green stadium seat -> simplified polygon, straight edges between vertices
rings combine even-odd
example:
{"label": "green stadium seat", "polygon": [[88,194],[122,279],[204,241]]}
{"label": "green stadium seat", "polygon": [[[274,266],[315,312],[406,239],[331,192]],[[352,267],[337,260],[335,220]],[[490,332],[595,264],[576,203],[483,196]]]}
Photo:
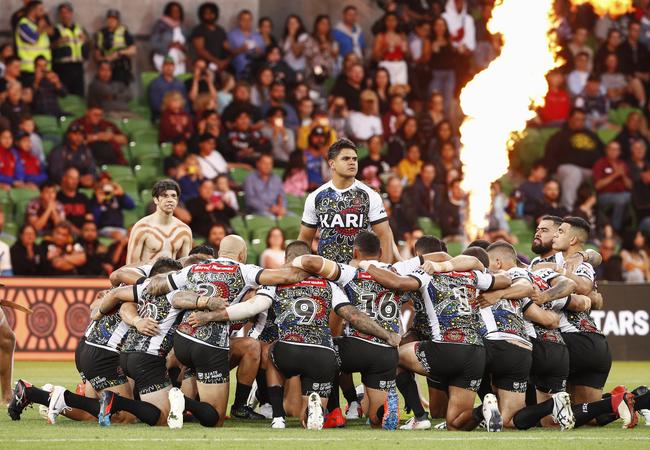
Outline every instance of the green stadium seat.
{"label": "green stadium seat", "polygon": [[273,170],[273,174],[277,176],[281,179],[282,179],[284,173],[284,169],[280,168],[274,168]]}
{"label": "green stadium seat", "polygon": [[121,186],[123,188],[124,192],[128,194],[136,203],[139,202],[139,194],[138,183],[136,179],[125,179],[118,182]]}
{"label": "green stadium seat", "polygon": [[33,119],[37,128],[36,130],[42,134],[60,134],[61,130],[58,119],[54,116],[42,115],[34,115]]}
{"label": "green stadium seat", "polygon": [[246,227],[249,232],[251,240],[256,238],[265,240],[267,234],[269,230],[277,225],[276,221],[270,217],[258,215],[247,215],[245,217]]}
{"label": "green stadium seat", "polygon": [[249,234],[244,220],[242,216],[236,216],[230,220],[230,226],[234,232],[236,234],[247,240],[249,239]]}
{"label": "green stadium seat", "polygon": [[11,201],[16,202],[24,200],[30,200],[39,196],[39,191],[35,189],[23,188],[12,188],[10,192]]}
{"label": "green stadium seat", "polygon": [[115,240],[109,237],[99,237],[98,239],[101,245],[103,245],[106,247],[110,247],[115,241]]}
{"label": "green stadium seat", "polygon": [[246,209],[246,197],[244,192],[243,191],[239,191],[235,194],[237,195],[237,200],[239,208],[239,211],[245,211]]}
{"label": "green stadium seat", "polygon": [[151,188],[156,181],[162,177],[162,171],[160,167],[153,165],[137,165],[135,168],[135,175],[138,185],[141,189]]}
{"label": "green stadium seat", "polygon": [[6,222],[4,226],[4,233],[11,236],[15,238],[17,238],[18,234],[18,226],[15,222],[11,221],[10,222]]}
{"label": "green stadium seat", "polygon": [[249,264],[258,264],[258,261],[259,255],[256,251],[255,247],[251,245],[248,246],[247,254],[247,258],[246,263]]}
{"label": "green stadium seat", "polygon": [[600,128],[597,132],[598,137],[599,137],[604,144],[607,144],[615,139],[619,132],[618,130],[606,127],[602,128]]}
{"label": "green stadium seat", "polygon": [[45,156],[48,156],[51,151],[54,147],[54,142],[50,140],[43,140],[43,149]]}
{"label": "green stadium seat", "polygon": [[15,235],[12,235],[8,233],[0,236],[0,240],[9,246],[12,246],[16,241],[16,239]]}
{"label": "green stadium seat", "polygon": [[278,219],[278,226],[281,228],[285,235],[285,239],[297,239],[300,231],[301,223],[301,218],[297,216],[286,216]]}
{"label": "green stadium seat", "polygon": [[626,121],[629,114],[633,112],[642,112],[637,108],[631,108],[629,107],[625,108],[621,107],[616,109],[611,109],[608,114],[608,118],[609,122],[619,126],[623,126]]}
{"label": "green stadium seat", "polygon": [[169,142],[164,142],[159,144],[161,154],[165,157],[170,156],[172,153],[172,144]]}
{"label": "green stadium seat", "polygon": [[441,231],[439,226],[428,217],[419,217],[417,221],[418,225],[425,235],[430,235],[438,237],[442,236],[441,235]]}
{"label": "green stadium seat", "polygon": [[122,182],[121,181],[130,179],[134,179],[134,175],[132,170],[130,166],[116,165],[103,165],[100,170],[108,172],[115,180]]}
{"label": "green stadium seat", "polygon": [[124,227],[129,228],[133,225],[144,216],[144,206],[138,204],[134,209],[130,210],[123,210],[124,218]]}
{"label": "green stadium seat", "polygon": [[364,146],[359,146],[357,151],[358,159],[360,160],[368,156],[369,152],[367,146],[363,145]]}
{"label": "green stadium seat", "polygon": [[301,217],[303,212],[305,203],[306,197],[292,196],[294,195],[287,195],[287,209],[291,212]]}
{"label": "green stadium seat", "polygon": [[260,263],[259,262],[259,257],[261,254],[266,248],[266,239],[259,239],[255,238],[257,239],[252,239],[249,248],[252,248],[254,252],[257,256],[255,263],[256,264]]}
{"label": "green stadium seat", "polygon": [[126,133],[130,135],[136,132],[143,130],[152,130],[157,131],[151,121],[145,118],[126,118],[122,120],[122,125],[121,129]]}
{"label": "green stadium seat", "polygon": [[464,245],[460,243],[456,242],[447,242],[446,245],[447,245],[448,253],[452,256],[457,256],[461,254],[464,248]]}
{"label": "green stadium seat", "polygon": [[147,129],[143,129],[137,130],[132,133],[132,139],[136,142],[140,144],[149,143],[158,145],[158,141],[159,137],[157,129],[152,128]]}
{"label": "green stadium seat", "polygon": [[161,155],[159,147],[157,143],[144,142],[134,141],[129,142],[129,152],[133,161],[138,162],[142,159],[146,159],[151,156],[160,157]]}
{"label": "green stadium seat", "polygon": [[92,188],[79,188],[79,192],[80,192],[86,195],[89,199],[93,197],[94,193],[94,189]]}
{"label": "green stadium seat", "polygon": [[236,184],[241,185],[242,185],[245,179],[251,172],[251,170],[239,167],[234,167],[236,168],[231,169],[230,174],[231,177]]}
{"label": "green stadium seat", "polygon": [[151,186],[149,188],[141,190],[140,193],[140,197],[142,204],[145,208],[152,200]]}
{"label": "green stadium seat", "polygon": [[185,81],[191,79],[193,75],[191,72],[186,72],[188,73],[183,73],[176,76],[177,79],[184,82]]}
{"label": "green stadium seat", "polygon": [[85,99],[79,96],[69,94],[64,97],[59,98],[59,104],[62,110],[68,112],[72,109],[77,108],[83,108],[85,111],[86,105]]}
{"label": "green stadium seat", "polygon": [[142,88],[142,92],[144,92],[144,100],[143,104],[148,104],[148,88],[150,84],[153,80],[159,76],[159,73],[155,71],[142,71],[140,77]]}

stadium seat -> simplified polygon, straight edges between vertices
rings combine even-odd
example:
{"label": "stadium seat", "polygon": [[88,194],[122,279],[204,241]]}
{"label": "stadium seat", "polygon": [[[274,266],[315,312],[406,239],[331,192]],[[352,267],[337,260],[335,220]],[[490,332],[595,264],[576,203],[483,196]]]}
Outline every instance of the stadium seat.
{"label": "stadium seat", "polygon": [[144,206],[138,203],[135,208],[131,210],[123,210],[124,218],[124,227],[129,228],[133,225],[144,216]]}
{"label": "stadium seat", "polygon": [[618,130],[611,128],[607,127],[603,127],[598,130],[597,133],[598,136],[604,144],[608,144],[610,142],[615,139],[619,132]]}
{"label": "stadium seat", "polygon": [[155,78],[159,76],[159,73],[155,71],[142,71],[140,77],[142,87],[142,91],[144,94],[144,100],[143,104],[148,105],[148,88],[150,84]]}
{"label": "stadium seat", "polygon": [[357,150],[358,159],[360,160],[368,156],[369,152],[367,146],[363,145],[364,146],[359,146]]}
{"label": "stadium seat", "polygon": [[239,210],[240,211],[245,211],[246,209],[246,197],[244,192],[243,191],[239,191],[235,194],[237,195],[237,199]]}
{"label": "stadium seat", "polygon": [[156,131],[156,128],[152,125],[151,121],[145,118],[126,118],[122,120],[121,129],[126,133],[130,135],[136,132],[143,130],[152,130]]}
{"label": "stadium seat", "polygon": [[230,175],[231,177],[234,182],[238,185],[242,185],[245,179],[251,172],[252,171],[241,167],[236,167],[232,169],[231,168]]}
{"label": "stadium seat", "polygon": [[142,189],[150,188],[161,176],[161,170],[158,166],[146,165],[136,165],[135,168],[135,176],[139,186],[141,190]]}
{"label": "stadium seat", "polygon": [[135,141],[131,141],[129,144],[129,152],[131,156],[131,161],[136,163],[141,161],[143,159],[147,159],[152,156],[159,157],[161,156],[159,146],[155,143]]}
{"label": "stadium seat", "polygon": [[245,222],[242,216],[236,216],[230,220],[230,226],[234,232],[236,234],[247,240],[249,239],[248,232]]}
{"label": "stadium seat", "polygon": [[138,183],[136,179],[125,179],[118,182],[126,193],[137,203],[140,200],[139,195]]}
{"label": "stadium seat", "polygon": [[428,217],[419,217],[417,221],[418,225],[425,235],[432,235],[440,238],[441,232],[440,227]]}
{"label": "stadium seat", "polygon": [[301,222],[301,218],[297,216],[286,216],[278,219],[278,226],[281,228],[285,235],[285,239],[297,239],[300,231]]}
{"label": "stadium seat", "polygon": [[83,108],[85,111],[86,103],[85,99],[79,96],[69,94],[64,97],[59,98],[59,104],[62,110],[68,112],[72,109],[77,108]]}
{"label": "stadium seat", "polygon": [[108,172],[115,180],[122,182],[121,181],[129,179],[134,179],[134,175],[132,170],[130,166],[116,165],[103,165],[100,170]]}
{"label": "stadium seat", "polygon": [[266,248],[266,239],[264,238],[256,238],[251,240],[251,245],[249,245],[249,248],[252,248],[254,253],[257,255],[256,258],[255,264],[259,264],[259,257],[261,254]]}
{"label": "stadium seat", "polygon": [[629,107],[625,108],[621,107],[616,109],[610,109],[608,114],[608,118],[609,122],[622,127],[625,123],[629,114],[633,112],[642,112],[636,108],[631,108]]}
{"label": "stadium seat", "polygon": [[89,199],[93,197],[94,193],[94,189],[92,188],[79,188],[79,192],[80,192],[86,195]]}
{"label": "stadium seat", "polygon": [[172,144],[169,142],[164,142],[159,144],[161,154],[165,157],[170,156],[172,153]]}
{"label": "stadium seat", "polygon": [[245,217],[246,227],[249,232],[250,238],[253,239],[257,238],[265,240],[267,234],[269,230],[277,225],[276,221],[270,217],[258,215],[247,215]]}
{"label": "stadium seat", "polygon": [[302,197],[290,195],[287,195],[287,210],[301,217],[303,212],[305,203],[306,197]]}
{"label": "stadium seat", "polygon": [[43,149],[45,156],[48,156],[51,151],[54,147],[54,142],[50,140],[43,140]]}
{"label": "stadium seat", "polygon": [[154,144],[158,145],[158,141],[159,137],[158,132],[155,128],[149,128],[147,129],[141,129],[137,130],[132,133],[132,139],[136,142],[140,144],[148,143],[150,144]]}
{"label": "stadium seat", "polygon": [[446,245],[447,245],[448,253],[452,256],[457,256],[461,254],[463,250],[464,246],[463,244],[456,242],[447,242]]}

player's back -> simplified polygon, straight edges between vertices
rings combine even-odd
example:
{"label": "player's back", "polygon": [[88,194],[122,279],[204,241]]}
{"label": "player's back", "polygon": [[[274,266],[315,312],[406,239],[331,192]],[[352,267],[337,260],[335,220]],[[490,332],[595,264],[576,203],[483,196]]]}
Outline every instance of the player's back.
{"label": "player's back", "polygon": [[119,313],[119,307],[117,307],[101,317],[99,320],[93,321],[89,324],[84,335],[86,343],[95,346],[107,349],[115,352],[129,329],[129,326],[123,322]]}

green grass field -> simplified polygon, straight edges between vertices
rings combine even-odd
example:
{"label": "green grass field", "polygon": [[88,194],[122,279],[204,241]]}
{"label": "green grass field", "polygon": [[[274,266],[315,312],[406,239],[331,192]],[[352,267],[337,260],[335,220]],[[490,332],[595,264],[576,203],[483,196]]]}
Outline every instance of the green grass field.
{"label": "green grass field", "polygon": [[[345,429],[314,432],[301,429],[296,419],[290,419],[286,430],[270,430],[270,421],[255,423],[228,419],[223,429],[206,429],[195,423],[186,424],[183,429],[151,428],[145,425],[114,425],[109,428],[102,428],[92,423],[78,423],[61,417],[55,425],[49,425],[38,415],[37,407],[24,411],[21,421],[12,422],[5,413],[0,414],[0,448],[27,448],[74,449],[103,448],[107,450],[157,448],[204,448],[225,445],[228,449],[249,448],[277,448],[284,449],[307,448],[366,448],[371,450],[400,447],[404,449],[419,448],[506,448],[510,449],[529,448],[650,448],[650,426],[646,426],[642,417],[638,427],[633,430],[621,430],[618,422],[604,428],[587,427],[563,433],[555,430],[508,431],[498,434],[489,434],[479,430],[469,433],[456,433],[440,431],[389,432],[381,430],[369,430],[364,420],[349,422]],[[78,375],[72,363],[50,362],[16,362],[14,379],[24,378],[38,385],[48,382],[73,389],[78,381]],[[607,389],[617,384],[625,384],[631,389],[641,384],[650,384],[650,362],[618,362],[613,365]]]}

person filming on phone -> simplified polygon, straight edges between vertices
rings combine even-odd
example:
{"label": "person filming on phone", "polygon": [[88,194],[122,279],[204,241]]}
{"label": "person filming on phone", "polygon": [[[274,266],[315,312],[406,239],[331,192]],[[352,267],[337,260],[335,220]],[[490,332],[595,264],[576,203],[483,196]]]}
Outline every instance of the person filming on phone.
{"label": "person filming on phone", "polygon": [[99,230],[99,236],[108,237],[118,240],[127,236],[127,231],[124,226],[124,219],[123,210],[130,210],[135,208],[135,204],[132,198],[124,192],[123,188],[116,182],[112,180],[110,174],[102,172],[99,176],[95,186],[95,193],[93,197],[90,201],[89,209],[93,216]]}

